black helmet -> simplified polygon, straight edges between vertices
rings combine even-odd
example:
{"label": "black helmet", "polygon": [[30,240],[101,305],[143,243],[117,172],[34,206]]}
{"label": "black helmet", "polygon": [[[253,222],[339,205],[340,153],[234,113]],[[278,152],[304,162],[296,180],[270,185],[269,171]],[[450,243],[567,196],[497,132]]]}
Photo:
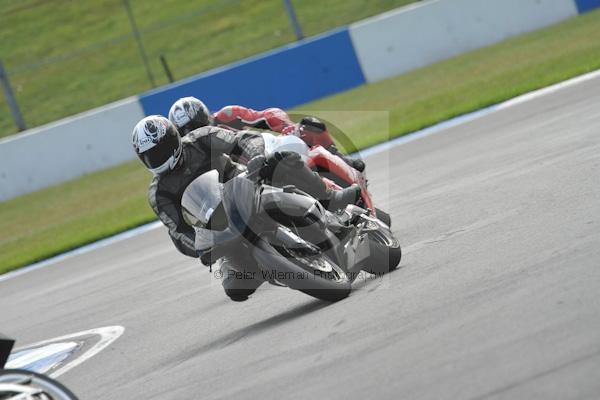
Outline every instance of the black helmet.
{"label": "black helmet", "polygon": [[182,137],[191,131],[204,126],[210,125],[212,122],[209,110],[203,102],[194,97],[184,97],[176,101],[171,107],[168,115],[169,119],[177,129]]}
{"label": "black helmet", "polygon": [[138,156],[148,169],[154,173],[159,174],[175,168],[181,156],[182,150],[181,139],[175,127],[167,118],[157,115],[153,115],[144,118],[137,123],[132,134],[132,144],[135,151]]}

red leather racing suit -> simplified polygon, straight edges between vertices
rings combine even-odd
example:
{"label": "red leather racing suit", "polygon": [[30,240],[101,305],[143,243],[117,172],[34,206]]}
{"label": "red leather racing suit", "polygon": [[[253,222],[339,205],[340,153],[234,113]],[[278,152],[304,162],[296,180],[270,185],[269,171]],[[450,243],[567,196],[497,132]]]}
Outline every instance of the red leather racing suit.
{"label": "red leather racing suit", "polygon": [[262,111],[258,111],[238,105],[231,105],[223,108],[213,115],[214,124],[221,127],[237,130],[241,130],[250,127],[270,130],[285,135],[293,134],[299,137],[306,142],[309,147],[320,145],[332,153],[340,157],[349,165],[361,171],[364,171],[364,163],[360,160],[350,158],[339,151],[335,145],[331,135],[327,129],[321,130],[308,129],[299,124],[294,123],[286,112],[278,108],[268,108]]}

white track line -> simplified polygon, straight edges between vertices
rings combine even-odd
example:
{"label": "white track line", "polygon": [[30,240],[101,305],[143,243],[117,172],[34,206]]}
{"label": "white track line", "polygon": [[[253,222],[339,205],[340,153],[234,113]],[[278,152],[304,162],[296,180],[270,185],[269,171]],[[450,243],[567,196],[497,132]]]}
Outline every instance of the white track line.
{"label": "white track line", "polygon": [[[600,78],[600,69],[559,83],[548,87],[533,91],[498,104],[450,119],[419,131],[399,137],[363,150],[359,151],[361,157],[368,157],[407,143],[429,136],[440,133],[450,128],[473,121],[498,111],[502,110],[554,93],[563,89],[583,83],[596,78]],[[79,248],[31,265],[0,276],[0,282],[4,281],[47,266],[72,257],[92,251],[155,229],[162,225],[157,221],[149,224]]]}
{"label": "white track line", "polygon": [[[19,351],[26,353],[16,358],[10,358],[5,368],[16,369],[27,369],[25,367],[50,357],[58,355],[65,355],[65,358],[76,349],[79,343],[70,341],[70,342],[53,343],[37,348],[35,348],[29,351],[26,349]],[[35,368],[35,372],[45,373],[57,363],[62,361],[62,359],[47,364],[42,368]],[[13,354],[19,354],[18,352]]]}
{"label": "white track line", "polygon": [[[49,375],[54,379],[86,361],[96,355],[111,344],[123,334],[125,330],[125,328],[121,326],[111,326],[101,328],[93,329],[76,333],[38,342],[15,350],[14,352],[18,352],[30,348],[35,348],[53,343],[76,341],[80,337],[94,335],[100,336],[100,340],[82,354],[74,359],[73,361],[67,363]],[[10,362],[6,365],[10,368]]]}

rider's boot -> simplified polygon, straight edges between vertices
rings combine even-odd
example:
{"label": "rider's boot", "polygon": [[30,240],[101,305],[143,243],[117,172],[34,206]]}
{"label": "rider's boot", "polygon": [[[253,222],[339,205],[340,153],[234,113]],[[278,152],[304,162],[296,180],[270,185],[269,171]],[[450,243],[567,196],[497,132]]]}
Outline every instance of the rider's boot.
{"label": "rider's boot", "polygon": [[350,204],[356,204],[360,196],[361,192],[360,185],[354,184],[346,188],[340,190],[336,190],[332,191],[331,196],[328,203],[326,206],[329,210],[333,211],[343,209]]}
{"label": "rider's boot", "polygon": [[272,174],[272,180],[275,186],[294,185],[299,189],[308,193],[320,201],[327,208],[332,211],[343,208],[349,204],[355,204],[358,200],[360,196],[360,187],[355,185],[339,190],[334,190],[329,188],[318,174],[308,168],[297,153],[284,153],[284,157],[276,166]]}
{"label": "rider's boot", "polygon": [[348,204],[356,204],[360,196],[361,191],[359,186],[354,184],[346,188],[336,190],[329,188],[318,174],[312,171],[308,167],[304,166],[298,172],[298,176],[302,178],[302,183],[295,186],[310,194],[317,199],[330,211],[334,211],[345,208]]}
{"label": "rider's boot", "polygon": [[220,266],[220,277],[225,293],[232,301],[239,302],[246,301],[264,281],[260,275],[254,261],[235,254],[228,255],[230,256],[223,257],[219,260]]}

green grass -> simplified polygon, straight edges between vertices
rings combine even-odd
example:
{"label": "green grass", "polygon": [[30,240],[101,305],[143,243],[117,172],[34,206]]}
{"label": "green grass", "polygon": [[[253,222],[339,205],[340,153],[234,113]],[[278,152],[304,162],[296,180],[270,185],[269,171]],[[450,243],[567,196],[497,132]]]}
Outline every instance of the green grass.
{"label": "green grass", "polygon": [[[328,120],[344,122],[338,124],[357,147],[364,147],[515,96],[587,72],[600,68],[600,10],[552,27],[517,38],[403,75],[306,105],[302,109],[323,112]],[[0,204],[0,272],[4,272],[154,219],[145,197],[150,176],[137,161]],[[389,113],[390,121],[381,121],[380,115],[361,111],[384,111]]]}
{"label": "green grass", "polygon": [[[4,62],[26,122],[30,128],[45,123],[151,89],[135,40],[132,36],[129,22],[122,0],[89,0],[83,1],[61,0],[46,1],[36,0],[0,0],[0,57]],[[295,41],[282,0],[129,0],[141,32],[152,70],[159,86],[168,82],[159,60],[160,53],[165,55],[175,78],[179,79]],[[294,0],[299,20],[307,37],[417,0]],[[17,132],[4,97],[0,95],[0,137]]]}
{"label": "green grass", "polygon": [[345,125],[350,127],[353,144],[359,148],[371,145],[405,133],[415,131],[441,121],[509,99],[521,94],[600,68],[600,9],[545,29],[534,32],[393,78],[320,100],[301,107],[300,110],[319,110],[336,119],[334,110],[389,111],[389,131],[382,128],[380,122],[365,113],[344,114]]}
{"label": "green grass", "polygon": [[8,201],[0,203],[0,273],[34,262],[150,221],[156,217],[146,202],[146,191],[151,175],[135,161],[81,178]]}

